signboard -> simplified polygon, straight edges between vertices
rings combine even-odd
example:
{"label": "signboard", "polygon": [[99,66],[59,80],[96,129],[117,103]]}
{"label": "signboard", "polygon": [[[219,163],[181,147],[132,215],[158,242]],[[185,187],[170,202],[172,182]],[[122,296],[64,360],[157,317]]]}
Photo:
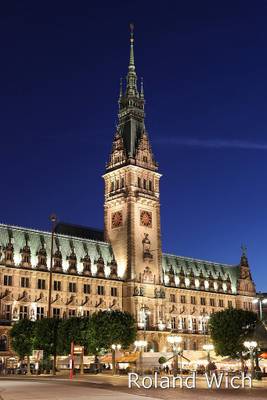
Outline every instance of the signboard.
{"label": "signboard", "polygon": [[83,353],[83,346],[79,346],[75,345],[74,348],[74,353]]}
{"label": "signboard", "polygon": [[33,350],[33,358],[37,361],[41,361],[39,360],[43,359],[43,350]]}

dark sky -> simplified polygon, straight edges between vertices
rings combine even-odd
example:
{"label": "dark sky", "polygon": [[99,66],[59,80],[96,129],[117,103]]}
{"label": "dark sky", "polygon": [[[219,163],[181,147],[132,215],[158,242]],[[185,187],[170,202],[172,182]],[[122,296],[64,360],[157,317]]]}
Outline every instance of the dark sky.
{"label": "dark sky", "polygon": [[267,2],[262,0],[170,1],[66,1],[16,1],[1,3],[0,110],[0,161],[1,173],[0,220],[5,223],[44,229],[49,227],[48,217],[52,210],[64,221],[98,227],[103,226],[103,182],[101,177],[110,150],[116,122],[119,79],[127,73],[129,46],[129,21],[135,23],[135,54],[138,77],[144,76],[147,118],[146,122],[155,155],[163,175],[161,182],[161,204],[163,247],[166,252],[228,263],[239,263],[241,242],[247,245],[249,259],[258,290],[267,290],[267,237],[266,232],[267,210],[267,16]]}

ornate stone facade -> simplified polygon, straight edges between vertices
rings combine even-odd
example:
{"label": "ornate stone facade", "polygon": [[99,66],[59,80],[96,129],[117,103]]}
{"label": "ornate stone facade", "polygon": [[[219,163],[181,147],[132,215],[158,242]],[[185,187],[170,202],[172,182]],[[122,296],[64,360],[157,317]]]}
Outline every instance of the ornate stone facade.
{"label": "ornate stone facade", "polygon": [[[153,350],[167,350],[166,336],[172,331],[183,335],[184,349],[193,350],[201,349],[207,334],[207,322],[210,314],[228,307],[253,309],[252,301],[255,295],[255,289],[248,262],[245,248],[243,248],[240,264],[228,265],[162,253],[161,243],[159,171],[150,144],[144,121],[144,94],[143,85],[138,89],[134,60],[133,35],[131,35],[130,60],[125,90],[121,82],[119,102],[119,121],[115,134],[110,155],[103,178],[105,183],[104,220],[104,234],[81,227],[59,224],[56,230],[52,263],[53,272],[52,289],[52,315],[56,317],[70,317],[76,315],[87,315],[101,309],[114,309],[127,310],[133,314],[137,322],[140,337],[145,336]],[[4,344],[8,329],[7,324],[22,318],[38,319],[47,316],[49,275],[51,248],[51,233],[6,225],[0,225],[0,316],[2,323],[0,330],[0,355],[7,355],[10,350],[7,343],[4,350]]]}

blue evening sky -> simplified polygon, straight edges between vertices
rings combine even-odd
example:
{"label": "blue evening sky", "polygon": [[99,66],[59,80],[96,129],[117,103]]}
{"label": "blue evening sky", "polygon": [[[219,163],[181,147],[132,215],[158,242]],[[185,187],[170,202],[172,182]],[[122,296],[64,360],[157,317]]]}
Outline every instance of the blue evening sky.
{"label": "blue evening sky", "polygon": [[267,266],[267,111],[267,2],[263,0],[143,1],[65,1],[15,1],[2,3],[0,19],[1,51],[0,74],[0,161],[1,175],[0,220],[5,223],[44,229],[49,229],[48,215],[54,210],[61,220],[101,228],[103,224],[103,181],[101,177],[110,151],[116,122],[119,79],[127,73],[129,46],[129,21],[135,23],[135,54],[138,77],[144,77],[146,105],[146,124],[161,174],[161,215],[163,247],[167,252],[226,263],[239,263],[241,242],[247,245],[249,259],[258,290],[267,290],[266,270]]}

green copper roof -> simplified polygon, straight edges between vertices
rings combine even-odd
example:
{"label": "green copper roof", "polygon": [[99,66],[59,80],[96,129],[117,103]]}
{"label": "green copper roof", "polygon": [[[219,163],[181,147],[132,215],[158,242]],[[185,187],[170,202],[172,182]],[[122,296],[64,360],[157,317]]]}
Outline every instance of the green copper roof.
{"label": "green copper roof", "polygon": [[[105,267],[105,276],[108,277],[110,269],[108,265],[112,260],[113,256],[111,247],[108,243],[86,239],[78,238],[60,234],[56,234],[56,240],[59,244],[62,255],[62,260],[63,272],[67,271],[69,264],[67,258],[71,253],[71,247],[73,244],[74,252],[77,258],[77,272],[82,274],[83,266],[81,260],[86,255],[85,248],[86,247],[91,260],[92,270],[93,276],[96,271],[96,267],[94,263],[98,260],[100,256],[103,258]],[[35,267],[37,263],[37,253],[40,249],[42,244],[43,239],[49,260],[51,241],[51,233],[37,230],[0,224],[0,245],[2,249],[6,246],[9,240],[9,235],[13,238],[12,241],[14,249],[14,259],[15,265],[19,265],[21,260],[20,250],[26,245],[26,237],[28,237],[28,245],[31,250],[31,261],[32,267]],[[57,247],[54,243],[54,251],[58,250]],[[49,261],[47,261],[48,266],[49,268]]]}
{"label": "green copper roof", "polygon": [[174,272],[178,277],[179,272],[183,270],[186,278],[193,270],[193,276],[197,279],[201,273],[207,281],[210,272],[215,280],[221,275],[222,281],[226,281],[228,273],[231,281],[233,293],[236,293],[237,283],[239,276],[239,265],[231,265],[225,264],[202,260],[179,256],[167,254],[163,254],[162,261],[162,265],[165,278],[172,265]]}

